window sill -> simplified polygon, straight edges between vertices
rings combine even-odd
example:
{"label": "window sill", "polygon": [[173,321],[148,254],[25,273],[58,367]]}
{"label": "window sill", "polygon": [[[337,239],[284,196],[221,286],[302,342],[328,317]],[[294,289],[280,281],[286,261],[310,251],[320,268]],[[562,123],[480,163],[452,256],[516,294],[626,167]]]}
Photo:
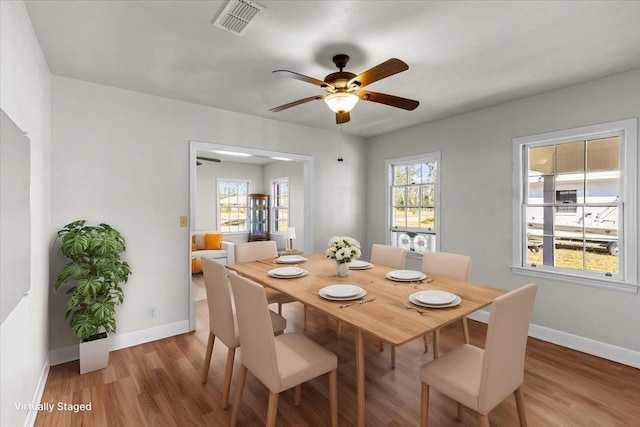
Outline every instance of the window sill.
{"label": "window sill", "polygon": [[549,280],[560,281],[575,284],[593,287],[620,292],[634,294],[638,293],[639,284],[635,283],[625,282],[613,280],[608,280],[556,272],[541,270],[516,266],[510,266],[513,274],[521,276],[534,277]]}

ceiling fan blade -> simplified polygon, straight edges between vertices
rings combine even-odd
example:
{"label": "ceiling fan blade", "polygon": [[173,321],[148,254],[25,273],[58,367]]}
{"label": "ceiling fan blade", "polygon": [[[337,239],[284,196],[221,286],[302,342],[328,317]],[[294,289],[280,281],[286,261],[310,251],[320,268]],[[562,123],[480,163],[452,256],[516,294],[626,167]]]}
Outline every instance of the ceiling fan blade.
{"label": "ceiling fan blade", "polygon": [[409,99],[386,94],[376,92],[364,91],[360,91],[356,93],[362,100],[375,102],[399,108],[407,110],[414,110],[419,105],[419,101]]}
{"label": "ceiling fan blade", "polygon": [[333,86],[323,81],[304,75],[294,72],[286,70],[276,70],[272,72],[281,76],[284,77],[295,79],[309,83],[323,88],[328,87],[333,88]]}
{"label": "ceiling fan blade", "polygon": [[220,163],[221,161],[220,159],[214,158],[210,158],[198,156],[195,158],[198,160],[208,161],[211,162]]}
{"label": "ceiling fan blade", "polygon": [[403,71],[408,70],[409,66],[404,62],[396,58],[392,58],[358,75],[350,80],[346,86],[349,87],[357,82],[361,88],[374,82],[398,73]]}
{"label": "ceiling fan blade", "polygon": [[350,121],[350,113],[348,112],[343,111],[341,112],[336,112],[336,124],[342,124]]}
{"label": "ceiling fan blade", "polygon": [[317,96],[313,96],[295,101],[276,107],[270,109],[269,111],[273,112],[277,112],[311,101],[324,99],[325,95],[315,95]]}

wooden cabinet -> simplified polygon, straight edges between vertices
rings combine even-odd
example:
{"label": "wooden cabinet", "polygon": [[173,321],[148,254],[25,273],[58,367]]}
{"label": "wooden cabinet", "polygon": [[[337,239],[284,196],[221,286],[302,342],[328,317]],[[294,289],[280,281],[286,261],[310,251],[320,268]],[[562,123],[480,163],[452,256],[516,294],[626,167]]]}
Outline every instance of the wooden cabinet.
{"label": "wooden cabinet", "polygon": [[259,241],[268,240],[269,230],[269,196],[265,194],[248,194],[249,212],[249,233],[248,238],[249,242],[254,241]]}

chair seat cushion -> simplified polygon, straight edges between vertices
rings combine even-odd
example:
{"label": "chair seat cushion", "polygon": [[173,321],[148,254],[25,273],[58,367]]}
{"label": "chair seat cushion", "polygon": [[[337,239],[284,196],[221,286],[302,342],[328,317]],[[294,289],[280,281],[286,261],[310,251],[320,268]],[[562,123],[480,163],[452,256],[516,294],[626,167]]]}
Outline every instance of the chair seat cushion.
{"label": "chair seat cushion", "polygon": [[268,304],[277,303],[282,304],[286,303],[295,302],[296,300],[295,298],[269,288],[265,288],[265,292]]}
{"label": "chair seat cushion", "polygon": [[286,328],[286,320],[285,318],[270,310],[269,311],[270,315],[274,333],[281,332],[285,330]]}
{"label": "chair seat cushion", "polygon": [[275,338],[276,351],[278,356],[278,369],[280,373],[280,385],[275,385],[265,384],[273,393],[279,393],[290,388],[331,371],[337,368],[337,356],[331,352],[310,339],[302,333],[297,332],[280,335]]}
{"label": "chair seat cushion", "polygon": [[420,377],[421,381],[433,387],[454,400],[473,410],[478,411],[479,404],[478,400],[483,359],[484,351],[477,347],[468,344],[464,344],[436,359],[422,366],[420,370]]}

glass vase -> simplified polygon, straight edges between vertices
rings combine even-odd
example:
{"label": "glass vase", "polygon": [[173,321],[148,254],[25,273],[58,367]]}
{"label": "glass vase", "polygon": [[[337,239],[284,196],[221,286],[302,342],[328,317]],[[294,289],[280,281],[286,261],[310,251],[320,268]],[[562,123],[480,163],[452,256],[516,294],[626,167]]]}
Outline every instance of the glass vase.
{"label": "glass vase", "polygon": [[347,277],[349,271],[349,267],[348,263],[344,263],[336,262],[336,274],[337,276],[342,278]]}

